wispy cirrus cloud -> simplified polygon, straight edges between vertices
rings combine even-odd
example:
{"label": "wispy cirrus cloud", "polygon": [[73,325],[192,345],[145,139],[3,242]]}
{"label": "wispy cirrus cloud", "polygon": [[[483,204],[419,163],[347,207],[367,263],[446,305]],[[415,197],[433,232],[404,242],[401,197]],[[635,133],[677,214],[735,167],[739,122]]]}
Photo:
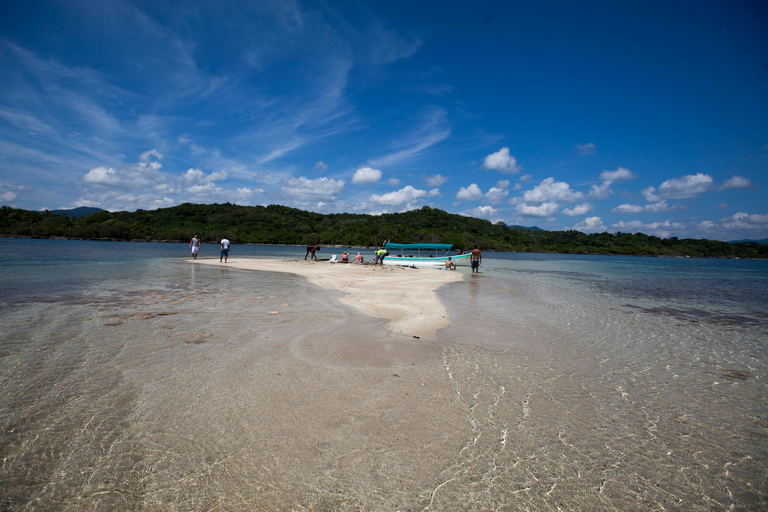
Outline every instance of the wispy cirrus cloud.
{"label": "wispy cirrus cloud", "polygon": [[392,143],[393,151],[386,155],[369,161],[369,165],[375,167],[384,167],[398,164],[416,157],[421,153],[447,139],[451,133],[451,129],[447,119],[447,112],[439,107],[430,107],[421,113],[420,124],[406,136]]}

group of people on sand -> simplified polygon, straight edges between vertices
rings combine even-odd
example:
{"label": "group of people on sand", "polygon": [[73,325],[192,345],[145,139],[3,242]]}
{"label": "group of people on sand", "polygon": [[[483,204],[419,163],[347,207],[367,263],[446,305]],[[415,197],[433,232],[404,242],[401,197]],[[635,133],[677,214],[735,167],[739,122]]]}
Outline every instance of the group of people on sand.
{"label": "group of people on sand", "polygon": [[[220,257],[220,263],[223,261],[225,264],[227,261],[230,248],[230,242],[227,238],[223,238],[220,243],[221,248]],[[201,242],[198,235],[194,235],[190,242],[189,246],[191,250],[192,258],[196,260],[201,244]]]}
{"label": "group of people on sand", "polygon": [[[320,246],[310,245],[307,247],[307,251],[305,255],[305,261],[309,257],[310,261],[319,261],[316,255],[316,251],[320,250]],[[364,263],[364,257],[359,251],[353,259],[354,263]],[[346,251],[341,254],[342,258],[340,261],[344,263],[349,263],[349,258],[351,254]]]}
{"label": "group of people on sand", "polygon": [[[479,273],[479,267],[482,260],[481,252],[476,244],[471,249],[470,266],[473,273]],[[309,256],[310,261],[319,261],[315,253],[320,250],[320,247],[315,245],[308,245],[305,257],[305,262]],[[383,264],[386,256],[389,256],[389,252],[385,249],[378,249],[374,254],[374,264]],[[445,263],[445,270],[456,270],[456,265],[452,262],[451,257],[448,257]],[[341,256],[341,263],[349,263],[350,252],[344,251]],[[354,263],[364,263],[364,258],[359,251],[354,258]]]}
{"label": "group of people on sand", "polygon": [[[479,266],[482,260],[481,252],[475,244],[471,250],[470,265],[473,273],[479,273]],[[223,238],[220,243],[221,248],[220,255],[220,262],[227,263],[228,256],[230,248],[230,242],[227,238]],[[194,235],[189,245],[193,259],[197,259],[201,243],[197,235]],[[319,261],[316,255],[316,251],[320,251],[320,247],[315,245],[308,245],[306,249],[305,262],[309,256],[310,261]],[[389,252],[385,249],[380,249],[375,252],[374,264],[383,264],[386,256],[389,256]],[[455,270],[456,266],[449,256],[445,263],[445,270]],[[350,252],[342,252],[341,262],[349,263]],[[364,263],[364,258],[360,252],[352,259],[356,263]]]}

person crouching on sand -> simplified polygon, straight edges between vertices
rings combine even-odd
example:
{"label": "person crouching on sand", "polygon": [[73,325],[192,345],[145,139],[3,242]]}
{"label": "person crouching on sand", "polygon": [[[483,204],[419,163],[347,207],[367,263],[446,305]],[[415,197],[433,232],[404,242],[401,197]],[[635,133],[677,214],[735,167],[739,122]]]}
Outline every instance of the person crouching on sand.
{"label": "person crouching on sand", "polygon": [[385,249],[379,249],[376,253],[376,258],[375,256],[374,264],[378,263],[383,265],[384,259],[385,257],[389,255],[389,252]]}
{"label": "person crouching on sand", "polygon": [[451,260],[451,256],[450,258],[449,256],[445,263],[445,269],[448,270],[455,270],[456,266]]}
{"label": "person crouching on sand", "polygon": [[320,250],[319,246],[318,246],[311,245],[307,246],[307,252],[305,256],[305,260],[307,260],[307,256],[311,255],[310,261],[313,260],[318,261],[318,259],[315,254],[315,252]]}

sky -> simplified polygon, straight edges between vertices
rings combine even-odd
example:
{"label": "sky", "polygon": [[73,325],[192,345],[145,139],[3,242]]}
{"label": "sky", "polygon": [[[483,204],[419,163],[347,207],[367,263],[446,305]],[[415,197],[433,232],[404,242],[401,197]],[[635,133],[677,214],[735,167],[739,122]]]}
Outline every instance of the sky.
{"label": "sky", "polygon": [[94,206],[113,211],[151,210],[186,203],[280,204],[321,213],[395,213],[428,206],[463,215],[550,230],[606,231],[720,240],[768,238],[768,4],[761,1],[416,1],[176,1],[70,0],[63,2],[30,0],[0,3],[0,204],[33,210]]}

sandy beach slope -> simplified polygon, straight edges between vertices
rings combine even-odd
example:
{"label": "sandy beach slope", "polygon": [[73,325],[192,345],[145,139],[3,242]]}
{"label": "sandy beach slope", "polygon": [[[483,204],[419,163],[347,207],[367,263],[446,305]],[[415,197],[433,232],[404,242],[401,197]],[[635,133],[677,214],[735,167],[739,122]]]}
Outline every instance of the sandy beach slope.
{"label": "sandy beach slope", "polygon": [[249,270],[289,273],[305,277],[312,283],[318,286],[347,293],[340,301],[368,315],[389,320],[385,326],[388,330],[427,339],[435,339],[437,331],[450,324],[449,314],[435,293],[443,285],[464,279],[462,273],[426,268],[409,268],[390,266],[364,265],[306,261],[240,258],[230,258],[226,264],[210,259],[187,260],[193,263]]}

